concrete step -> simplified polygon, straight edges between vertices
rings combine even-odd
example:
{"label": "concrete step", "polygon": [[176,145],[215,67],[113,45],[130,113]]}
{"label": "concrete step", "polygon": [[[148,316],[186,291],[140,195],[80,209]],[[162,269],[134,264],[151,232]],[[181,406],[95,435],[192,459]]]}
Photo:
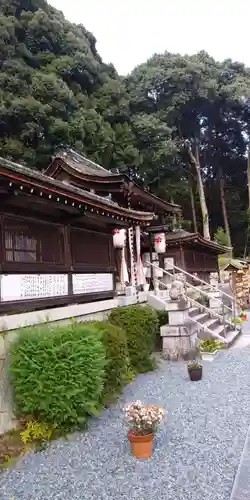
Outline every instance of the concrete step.
{"label": "concrete step", "polygon": [[192,320],[196,321],[201,324],[203,324],[210,319],[210,316],[208,312],[205,312],[201,313],[191,316]]}
{"label": "concrete step", "polygon": [[223,324],[219,324],[221,325],[218,325],[215,329],[211,330],[211,332],[221,336],[222,337],[223,337],[227,338],[227,334],[229,330],[229,325],[225,325],[225,329]]}
{"label": "concrete step", "polygon": [[236,330],[236,329],[232,331],[229,331],[226,336],[227,343],[227,347],[229,347],[233,345],[236,340],[241,334],[241,330]]}
{"label": "concrete step", "polygon": [[220,324],[220,320],[218,318],[214,317],[215,318],[209,318],[206,322],[201,325],[205,327],[204,328],[211,330],[215,330]]}
{"label": "concrete step", "polygon": [[191,307],[189,310],[189,316],[191,317],[196,316],[196,315],[201,313],[201,309],[197,306],[198,307]]}

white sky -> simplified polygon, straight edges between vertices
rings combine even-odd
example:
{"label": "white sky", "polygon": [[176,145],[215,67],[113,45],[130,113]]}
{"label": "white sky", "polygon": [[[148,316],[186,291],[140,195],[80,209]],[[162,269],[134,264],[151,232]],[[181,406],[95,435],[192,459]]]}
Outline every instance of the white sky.
{"label": "white sky", "polygon": [[98,51],[106,63],[112,62],[120,74],[127,74],[137,65],[145,61],[154,53],[160,53],[166,51],[193,54],[203,49],[216,59],[221,60],[229,58],[243,62],[250,67],[250,50],[249,46],[250,32],[250,0],[49,0],[50,4],[62,11],[67,19],[73,22],[81,23],[96,36]]}

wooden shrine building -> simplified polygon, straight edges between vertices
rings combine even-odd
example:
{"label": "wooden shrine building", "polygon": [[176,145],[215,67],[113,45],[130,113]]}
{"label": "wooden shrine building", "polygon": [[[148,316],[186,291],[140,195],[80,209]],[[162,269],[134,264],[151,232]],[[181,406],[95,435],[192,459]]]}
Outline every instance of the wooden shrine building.
{"label": "wooden shrine building", "polygon": [[[111,173],[100,166],[71,150],[66,150],[55,157],[47,169],[41,173],[0,158],[0,194],[1,198],[0,219],[0,314],[25,310],[25,311],[75,303],[90,302],[115,297],[115,250],[113,246],[113,232],[115,228],[131,228],[133,241],[133,229],[139,225],[143,230],[154,221],[167,214],[178,214],[181,208],[166,202],[145,191],[135,184],[126,176]],[[135,252],[131,246],[131,254]]]}
{"label": "wooden shrine building", "polygon": [[152,250],[152,237],[154,233],[165,232],[166,250],[162,258],[172,259],[175,265],[187,272],[191,274],[196,274],[201,279],[208,282],[209,281],[210,273],[219,273],[218,256],[226,252],[228,249],[217,244],[216,242],[204,239],[199,233],[191,233],[181,229],[170,231],[168,226],[160,225],[162,226],[150,226],[147,231],[151,237],[143,247],[149,251],[150,245]]}
{"label": "wooden shrine building", "polygon": [[[190,273],[196,273],[202,278],[218,270],[218,255],[226,250],[213,242],[205,240],[198,234],[188,233],[181,230],[173,231],[172,224],[167,225],[167,219],[177,220],[181,213],[181,207],[161,199],[140,187],[125,174],[112,173],[69,148],[57,154],[43,173],[35,171],[2,158],[0,158],[0,299],[0,314],[24,310],[26,311],[58,306],[90,302],[113,298],[116,294],[116,281],[122,268],[121,263],[126,261],[127,270],[125,284],[138,289],[138,264],[141,252],[152,251],[152,235],[160,231],[166,234],[166,248],[165,257],[172,257],[176,265]],[[114,249],[114,232],[125,230],[127,239],[122,251]]]}

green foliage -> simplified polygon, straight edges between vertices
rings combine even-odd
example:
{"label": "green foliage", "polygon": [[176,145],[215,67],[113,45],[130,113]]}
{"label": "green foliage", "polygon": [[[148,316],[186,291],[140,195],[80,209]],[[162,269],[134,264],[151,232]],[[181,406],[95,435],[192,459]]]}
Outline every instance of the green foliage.
{"label": "green foliage", "polygon": [[140,162],[140,155],[136,146],[130,123],[128,99],[125,86],[112,66],[103,63],[96,49],[94,36],[82,26],[69,23],[60,12],[49,5],[43,0],[31,0],[27,2],[19,2],[2,0],[0,22],[0,48],[1,52],[0,71],[0,129],[1,133],[0,154],[18,161],[22,161],[35,168],[45,167],[52,153],[63,144],[73,147],[109,167],[137,166]]}
{"label": "green foliage", "polygon": [[[135,68],[127,78],[120,77],[112,65],[105,64],[98,53],[94,36],[81,25],[72,24],[65,19],[62,13],[52,7],[44,0],[31,0],[24,2],[1,0],[0,33],[0,155],[25,163],[33,168],[42,168],[47,165],[53,153],[62,146],[70,146],[116,172],[122,171],[135,178],[137,182],[157,195],[182,205],[185,226],[190,226],[193,216],[190,200],[190,184],[193,190],[196,217],[200,233],[202,228],[202,219],[196,169],[191,155],[198,144],[201,179],[209,214],[211,234],[215,233],[218,227],[226,227],[224,217],[228,218],[232,242],[236,249],[236,256],[250,251],[245,247],[248,224],[246,177],[246,151],[249,134],[250,112],[250,69],[241,64],[228,59],[222,62],[216,61],[203,51],[191,56],[168,53],[156,54],[147,61]],[[226,208],[226,217],[222,210],[223,191]]]}
{"label": "green foliage", "polygon": [[203,366],[201,364],[196,361],[192,361],[188,362],[188,368],[194,370],[199,369]]}
{"label": "green foliage", "polygon": [[200,347],[201,351],[206,352],[213,352],[224,347],[224,345],[222,342],[212,339],[204,339],[206,340],[201,340],[200,345]]}
{"label": "green foliage", "polygon": [[86,421],[87,416],[97,412],[105,378],[105,351],[97,332],[92,329],[80,324],[72,324],[68,326],[49,327],[49,326],[29,328],[24,330],[20,330],[18,339],[12,346],[10,364],[10,375],[15,403],[19,415],[29,415],[41,422],[67,428],[73,428],[83,425]]}
{"label": "green foliage", "polygon": [[31,420],[26,423],[25,429],[20,432],[20,437],[22,442],[25,446],[26,449],[34,445],[36,450],[40,450],[44,448],[47,442],[51,440],[56,426],[51,426],[47,424],[36,421]]}
{"label": "green foliage", "polygon": [[128,351],[126,334],[121,328],[106,321],[92,321],[83,324],[88,328],[94,328],[94,331],[97,331],[105,348],[107,364],[105,368],[105,378],[103,392],[103,399],[105,403],[111,398],[121,392],[121,390],[131,377],[131,370]]}
{"label": "green foliage", "polygon": [[195,210],[200,232],[202,228],[197,170],[195,166],[194,155],[198,144],[198,155],[200,166],[201,180],[204,188],[212,235],[219,226],[226,226],[222,210],[223,191],[233,241],[237,246],[237,252],[244,251],[247,222],[246,163],[246,153],[250,116],[249,98],[250,94],[250,69],[239,63],[228,60],[221,62],[216,61],[203,51],[191,56],[167,53],[156,54],[146,62],[135,68],[126,80],[130,103],[133,128],[139,150],[143,153],[143,161],[140,170],[145,182],[154,193],[174,201],[182,205],[184,218],[189,221],[193,219],[190,200],[190,184],[194,185]]}
{"label": "green foliage", "polygon": [[218,227],[216,232],[214,235],[214,240],[219,244],[223,246],[228,247],[229,245],[228,236],[226,232],[222,227]]}
{"label": "green foliage", "polygon": [[237,324],[243,324],[244,322],[244,320],[240,317],[234,317],[236,318],[232,318],[232,323]]}
{"label": "green foliage", "polygon": [[156,311],[156,315],[157,314],[159,329],[162,325],[163,326],[168,324],[168,312],[163,310],[160,310]]}
{"label": "green foliage", "polygon": [[144,372],[154,368],[155,365],[152,359],[152,354],[155,347],[158,324],[157,313],[148,306],[131,305],[131,306],[117,308],[112,310],[109,317],[110,322],[122,328],[126,333],[130,360],[132,367],[135,372]]}

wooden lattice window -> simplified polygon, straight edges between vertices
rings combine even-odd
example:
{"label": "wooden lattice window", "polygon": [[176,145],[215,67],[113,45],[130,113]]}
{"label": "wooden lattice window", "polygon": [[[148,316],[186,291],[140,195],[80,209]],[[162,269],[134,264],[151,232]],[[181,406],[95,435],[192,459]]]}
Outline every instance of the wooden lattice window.
{"label": "wooden lattice window", "polygon": [[64,262],[64,235],[62,227],[36,222],[32,222],[21,219],[4,219],[4,261],[10,263],[10,262],[21,263],[57,263],[59,264]]}

